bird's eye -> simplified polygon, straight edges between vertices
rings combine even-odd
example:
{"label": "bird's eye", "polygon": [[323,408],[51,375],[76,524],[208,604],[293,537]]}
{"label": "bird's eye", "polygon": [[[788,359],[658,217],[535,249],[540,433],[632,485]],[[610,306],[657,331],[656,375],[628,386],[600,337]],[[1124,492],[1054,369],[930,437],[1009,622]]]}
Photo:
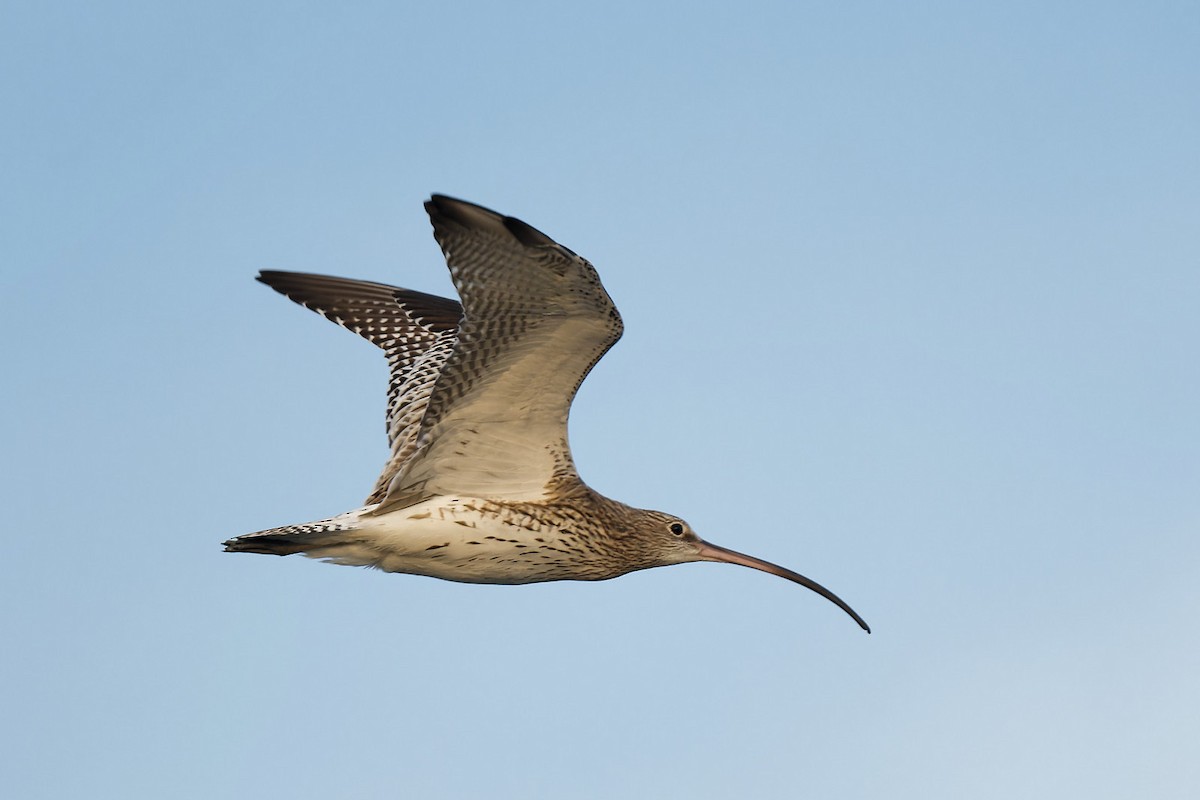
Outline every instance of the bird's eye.
{"label": "bird's eye", "polygon": [[680,522],[675,522],[670,525],[669,530],[675,535],[680,536],[684,534],[685,530],[684,526]]}

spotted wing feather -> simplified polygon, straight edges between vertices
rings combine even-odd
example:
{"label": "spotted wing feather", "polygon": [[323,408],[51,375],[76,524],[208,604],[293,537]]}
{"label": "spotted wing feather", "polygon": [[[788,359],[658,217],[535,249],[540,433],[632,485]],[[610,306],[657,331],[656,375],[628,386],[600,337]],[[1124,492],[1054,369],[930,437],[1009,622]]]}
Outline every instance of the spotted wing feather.
{"label": "spotted wing feather", "polygon": [[394,476],[416,449],[417,436],[436,380],[453,348],[462,314],[462,308],[458,301],[372,282],[321,275],[264,270],[257,279],[293,300],[366,339],[384,350],[390,369],[387,408],[387,429],[391,455],[366,502],[369,506],[382,500]]}
{"label": "spotted wing feather", "polygon": [[463,304],[464,316],[454,348],[442,369],[422,423],[415,454],[396,475],[380,512],[436,494],[461,495],[507,500],[540,501],[577,479],[567,440],[569,407],[584,377],[622,334],[621,318],[590,263],[523,222],[466,202],[435,195],[425,206]]}

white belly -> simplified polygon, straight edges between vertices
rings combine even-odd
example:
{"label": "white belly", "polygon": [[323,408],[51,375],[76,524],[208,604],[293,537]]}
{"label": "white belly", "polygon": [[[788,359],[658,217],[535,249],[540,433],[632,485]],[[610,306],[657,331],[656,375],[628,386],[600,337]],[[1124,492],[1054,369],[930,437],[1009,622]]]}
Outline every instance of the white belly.
{"label": "white belly", "polygon": [[[357,530],[342,544],[310,555],[346,564],[372,566],[388,572],[417,574],[463,582],[518,584],[585,576],[568,567],[583,555],[574,536],[561,536],[559,531],[543,523],[506,514],[474,498],[439,498],[377,517],[360,517]],[[608,573],[594,578],[614,576]]]}

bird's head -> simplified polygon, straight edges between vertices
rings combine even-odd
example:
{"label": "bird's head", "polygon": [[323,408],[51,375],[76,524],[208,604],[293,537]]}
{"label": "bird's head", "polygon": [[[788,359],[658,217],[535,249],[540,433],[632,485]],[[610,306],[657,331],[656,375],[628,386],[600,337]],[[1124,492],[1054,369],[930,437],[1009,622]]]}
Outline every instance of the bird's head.
{"label": "bird's head", "polygon": [[752,568],[784,578],[807,588],[834,603],[854,619],[861,628],[869,633],[871,629],[852,608],[833,593],[819,584],[802,575],[772,563],[706,542],[695,533],[687,522],[678,517],[658,511],[646,511],[641,526],[644,539],[650,546],[657,562],[653,566],[662,566],[699,561],[723,562]]}

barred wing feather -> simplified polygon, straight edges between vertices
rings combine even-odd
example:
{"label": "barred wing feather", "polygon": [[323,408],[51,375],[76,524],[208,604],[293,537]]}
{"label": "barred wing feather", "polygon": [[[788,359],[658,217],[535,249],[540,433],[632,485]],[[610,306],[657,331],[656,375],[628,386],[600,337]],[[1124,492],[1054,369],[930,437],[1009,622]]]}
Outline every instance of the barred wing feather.
{"label": "barred wing feather", "polygon": [[371,505],[382,501],[393,478],[415,451],[418,434],[435,382],[453,348],[462,314],[462,306],[454,300],[377,283],[322,275],[263,270],[257,279],[291,299],[364,338],[383,349],[390,367],[387,408],[387,429],[391,455],[365,504]]}
{"label": "barred wing feather", "polygon": [[465,312],[452,350],[443,365],[424,414],[414,454],[401,465],[377,514],[435,495],[460,495],[512,501],[540,501],[578,479],[569,449],[566,430],[571,402],[587,373],[622,334],[622,320],[591,264],[527,224],[470,203],[436,195],[425,204]]}

